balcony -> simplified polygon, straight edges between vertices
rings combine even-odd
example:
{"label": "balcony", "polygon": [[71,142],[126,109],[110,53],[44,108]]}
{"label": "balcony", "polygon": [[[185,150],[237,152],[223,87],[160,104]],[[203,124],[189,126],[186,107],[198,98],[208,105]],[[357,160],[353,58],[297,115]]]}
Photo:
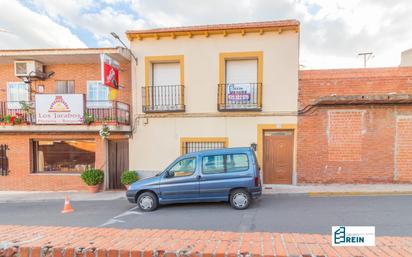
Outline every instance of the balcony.
{"label": "balcony", "polygon": [[218,111],[262,111],[262,83],[229,83],[227,84],[218,84]]}
{"label": "balcony", "polygon": [[[105,123],[115,125],[130,125],[130,107],[128,104],[117,101],[87,101],[86,103],[84,123],[86,125],[96,125]],[[25,102],[12,102],[0,102],[0,125],[18,125],[22,124],[27,125],[36,125],[36,112],[34,102],[29,101]]]}
{"label": "balcony", "polygon": [[143,102],[142,111],[145,113],[168,112],[185,112],[184,97],[184,85],[165,85],[163,86],[148,86],[142,87],[142,98]]}

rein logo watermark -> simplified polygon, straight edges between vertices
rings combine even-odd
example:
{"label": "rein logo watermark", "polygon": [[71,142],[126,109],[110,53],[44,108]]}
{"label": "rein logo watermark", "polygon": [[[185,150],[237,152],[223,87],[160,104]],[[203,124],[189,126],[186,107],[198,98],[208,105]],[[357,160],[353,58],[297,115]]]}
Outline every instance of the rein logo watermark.
{"label": "rein logo watermark", "polygon": [[375,226],[332,226],[332,246],[375,246]]}

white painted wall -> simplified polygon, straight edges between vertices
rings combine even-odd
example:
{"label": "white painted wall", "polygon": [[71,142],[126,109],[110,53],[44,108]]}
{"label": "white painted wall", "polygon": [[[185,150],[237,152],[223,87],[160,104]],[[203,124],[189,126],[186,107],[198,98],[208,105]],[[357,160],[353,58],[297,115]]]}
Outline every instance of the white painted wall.
{"label": "white painted wall", "polygon": [[[179,117],[157,118],[139,118],[135,125],[133,137],[130,141],[130,168],[140,171],[158,171],[163,169],[173,160],[180,155],[180,137],[229,137],[229,147],[240,146],[248,146],[252,143],[257,141],[257,124],[297,124],[297,119],[295,115],[298,107],[298,65],[299,33],[288,31],[281,34],[270,32],[260,35],[256,34],[236,35],[231,34],[226,37],[220,35],[185,37],[136,40],[131,42],[131,47],[139,60],[137,68],[133,76],[133,101],[134,115],[142,115],[142,88],[145,84],[145,56],[184,55],[185,93],[186,112]],[[219,53],[228,52],[248,52],[251,51],[263,51],[263,109],[261,113],[272,113],[272,116],[255,116],[251,114],[247,117],[224,117],[224,114],[217,111],[217,85],[219,81]],[[195,117],[201,113],[210,117]]]}

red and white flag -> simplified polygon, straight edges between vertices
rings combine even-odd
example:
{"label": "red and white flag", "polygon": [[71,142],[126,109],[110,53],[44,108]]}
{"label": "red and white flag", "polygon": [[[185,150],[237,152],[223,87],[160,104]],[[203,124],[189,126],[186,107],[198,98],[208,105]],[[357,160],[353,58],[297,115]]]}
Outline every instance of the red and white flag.
{"label": "red and white flag", "polygon": [[104,85],[109,87],[116,88],[116,90],[119,86],[119,63],[115,60],[113,59],[109,56],[105,54],[101,54],[101,67],[102,81]]}

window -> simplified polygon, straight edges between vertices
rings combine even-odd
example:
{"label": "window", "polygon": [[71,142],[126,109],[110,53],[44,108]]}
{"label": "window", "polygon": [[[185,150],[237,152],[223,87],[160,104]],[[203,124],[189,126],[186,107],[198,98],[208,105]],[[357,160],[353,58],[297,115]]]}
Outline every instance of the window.
{"label": "window", "polygon": [[103,85],[101,81],[87,81],[87,107],[94,108],[108,108],[112,105],[110,101],[108,101],[109,92],[109,88],[108,87]]}
{"label": "window", "polygon": [[28,101],[29,99],[29,88],[28,84],[21,82],[9,82],[7,85],[7,93],[8,109],[21,109],[20,101]]}
{"label": "window", "polygon": [[262,82],[263,76],[262,72],[263,64],[263,52],[242,52],[238,53],[220,53],[220,82],[218,90],[218,108],[220,111],[225,110],[242,110],[246,109],[251,110],[261,110],[262,106],[261,104]]}
{"label": "window", "polygon": [[74,94],[75,92],[74,85],[74,81],[72,80],[64,80],[60,81],[56,81],[55,88],[55,93],[58,94]]}
{"label": "window", "polygon": [[202,162],[202,173],[207,174],[226,173],[224,172],[231,173],[236,172],[245,171],[249,169],[249,163],[248,158],[246,154],[228,154],[226,155],[212,155],[203,157]]}
{"label": "window", "polygon": [[224,155],[211,155],[213,156],[209,156],[203,157],[202,164],[202,172],[206,174],[223,173],[225,172]]}
{"label": "window", "polygon": [[226,155],[226,169],[228,173],[244,171],[249,169],[249,165],[248,156],[245,154],[228,154],[230,155]]}
{"label": "window", "polygon": [[61,173],[71,173],[82,172],[89,168],[95,168],[95,158],[96,144],[94,140],[33,140],[33,172],[40,173],[40,172]]}
{"label": "window", "polygon": [[181,111],[185,111],[184,100],[184,57],[181,55],[177,55],[173,56],[149,56],[145,57],[145,75],[146,83],[143,89],[143,112],[160,112]]}
{"label": "window", "polygon": [[0,175],[3,176],[7,176],[8,174],[8,161],[7,154],[8,146],[4,144],[1,144],[0,147]]}
{"label": "window", "polygon": [[195,171],[196,167],[196,158],[186,158],[188,159],[184,159],[176,163],[168,172],[168,178],[173,177],[181,177],[188,176],[192,175]]}
{"label": "window", "polygon": [[224,148],[228,147],[228,142],[227,138],[181,138],[181,154],[185,154],[199,151],[217,149]]}

